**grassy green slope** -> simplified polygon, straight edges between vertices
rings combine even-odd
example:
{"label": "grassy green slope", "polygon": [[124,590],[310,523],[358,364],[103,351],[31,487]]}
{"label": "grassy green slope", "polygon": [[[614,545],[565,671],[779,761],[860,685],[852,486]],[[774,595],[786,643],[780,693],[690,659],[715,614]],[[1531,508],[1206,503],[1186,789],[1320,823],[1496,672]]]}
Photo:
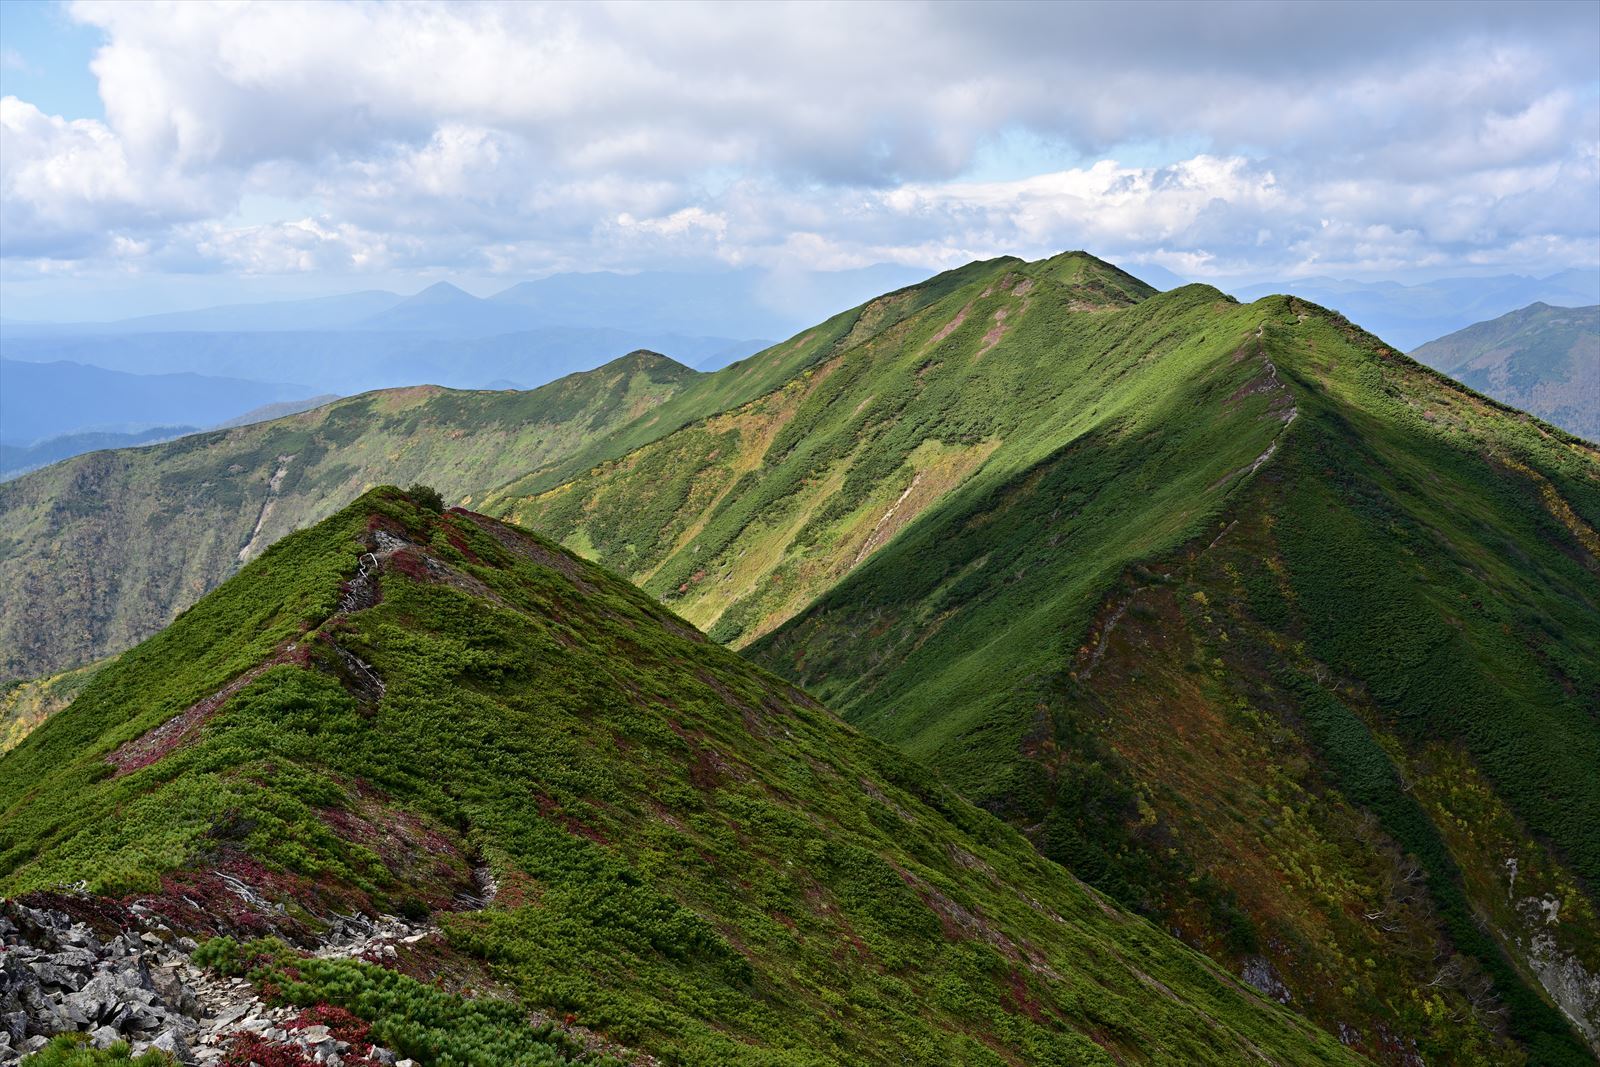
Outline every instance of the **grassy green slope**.
{"label": "grassy green slope", "polygon": [[1600,440],[1600,306],[1568,308],[1538,303],[1432,341],[1410,353],[1413,357],[1501,401],[1528,411],[1594,441]]}
{"label": "grassy green slope", "polygon": [[79,665],[121,650],[152,633],[275,539],[324,517],[375,484],[424,480],[456,500],[577,448],[615,426],[639,418],[698,375],[655,354],[635,353],[589,373],[573,375],[530,392],[465,392],[423,387],[366,394],[273,422],[197,435],[153,447],[102,452],[73,458],[0,487],[0,678],[38,675]]}
{"label": "grassy green slope", "polygon": [[[1079,252],[1034,264],[1003,260],[883,328],[835,351],[775,392],[677,431],[543,494],[491,496],[483,506],[555,535],[637,580],[719,640],[740,644],[764,633],[821,593],[957,487],[996,484],[1033,464],[1060,441],[1099,431],[1114,435],[1142,420],[1154,427],[1171,381],[1194,359],[1226,358],[1246,323],[1226,321],[1237,307],[1212,290],[1196,287],[1138,303],[1152,292],[1146,285]],[[1271,399],[1245,399],[1237,406],[1242,433],[1219,431],[1206,447],[1245,465],[1271,441],[1274,422],[1255,418]],[[1195,517],[1187,503],[1166,513],[1179,528]],[[1255,371],[1240,365],[1239,383]]]}
{"label": "grassy green slope", "polygon": [[555,461],[531,469],[497,489],[489,498],[503,506],[506,500],[538,493],[563,484],[600,463],[605,463],[693,423],[733,409],[784,388],[808,370],[893,328],[955,291],[977,283],[986,284],[1023,262],[1010,256],[974,262],[852,308],[780,344],[697,379],[648,416],[630,422]]}
{"label": "grassy green slope", "polygon": [[[1410,1042],[1455,1061],[1585,1062],[1586,1054],[1551,1000],[1595,1034],[1596,922],[1600,672],[1600,462],[1593,448],[1453,386],[1319,309],[1275,298],[1227,312],[1225,342],[1180,366],[1144,411],[1150,421],[1064,440],[1053,454],[994,488],[971,482],[752,652],[873,732],[934,763],[968,794],[1025,826],[1040,848],[1239,967],[1265,958],[1267,979],[1329,1026],[1351,1026],[1368,1052],[1403,1062]],[[1254,477],[1240,476],[1230,440],[1251,425],[1229,407],[1278,394],[1298,412]],[[1504,864],[1527,846],[1524,862],[1568,908],[1562,932],[1528,918]],[[1223,567],[1196,564],[1228,553],[1235,526],[1253,534]],[[1427,894],[1400,885],[1418,873],[1404,856],[1421,859]],[[1419,779],[1431,782],[1427,814],[1409,795]],[[1489,812],[1482,840],[1469,839],[1467,817]],[[1216,622],[1223,609],[1245,597],[1233,625]],[[1258,369],[1248,388],[1234,390],[1241,366]],[[1473,916],[1500,918],[1485,938]]]}
{"label": "grassy green slope", "polygon": [[[162,909],[195,892],[210,870],[244,871],[296,921],[352,907],[433,910],[445,931],[427,972],[476,974],[471,984],[511,999],[521,1009],[473,1008],[363,965],[295,962],[286,948],[253,948],[280,995],[334,1000],[368,1014],[401,1052],[426,1033],[431,1048],[511,1049],[520,1012],[532,1011],[677,1063],[1355,1063],[1355,1055],[1040,857],[1018,833],[954,795],[898,753],[848,727],[801,692],[698,634],[626,583],[540,539],[467,512],[430,513],[396,491],[380,488],[318,526],[284,539],[161,632],[100,672],[75,701],[0,760],[0,891],[16,893],[70,879]],[[487,911],[458,912],[447,906],[468,855],[492,865],[501,891]],[[383,554],[374,585],[351,580],[366,549]],[[153,732],[189,710],[188,729]],[[358,594],[355,610],[339,610],[342,587]]]}

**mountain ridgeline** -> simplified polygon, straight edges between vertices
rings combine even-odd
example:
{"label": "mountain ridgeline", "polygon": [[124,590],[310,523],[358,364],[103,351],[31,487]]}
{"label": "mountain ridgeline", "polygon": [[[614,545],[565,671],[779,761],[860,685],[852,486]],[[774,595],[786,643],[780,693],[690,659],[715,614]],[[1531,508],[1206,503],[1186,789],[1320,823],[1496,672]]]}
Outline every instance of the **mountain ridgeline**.
{"label": "mountain ridgeline", "polygon": [[[517,1065],[569,1062],[815,1065],[857,1063],[1035,1064],[1212,1063],[1356,1064],[1356,1054],[1144,921],[1121,910],[908,759],[847,726],[803,693],[701,635],[622,580],[536,536],[465,510],[440,515],[393,489],[377,489],[314,528],[286,537],[162,632],[99,672],[74,702],[7,755],[0,778],[0,889],[32,905],[75,902],[41,890],[82,879],[104,900],[98,915],[161,914],[176,928],[224,935],[196,957],[239,973],[276,1000],[355,1013],[392,1052],[434,1063]],[[391,951],[389,968],[299,956],[292,944],[316,945],[329,914],[401,912],[438,925]],[[438,985],[480,990],[477,1000],[445,995]]]}
{"label": "mountain ridgeline", "polygon": [[1381,1058],[1496,1062],[1530,1049],[1536,1061],[1585,1060],[1600,1033],[1600,959],[1592,888],[1600,876],[1600,723],[1600,458],[1593,447],[1459,389],[1321,308],[1285,297],[1240,305],[1201,285],[1158,294],[1087,256],[983,265],[933,302],[886,297],[877,324],[775,392],[703,420],[553,487],[490,497],[487,504],[621,570],[699,626],[811,690],[858,725],[927,761],[971,797],[1011,819],[1044,851]]}
{"label": "mountain ridgeline", "polygon": [[28,677],[58,672],[119,652],[160,629],[181,611],[283,535],[326,517],[367,489],[388,480],[431,483],[456,499],[519,474],[547,459],[561,458],[618,423],[649,419],[649,411],[697,375],[663,356],[640,352],[529,392],[461,392],[428,386],[366,394],[271,422],[194,435],[142,449],[99,452],[76,457],[0,486],[0,579],[10,591],[0,607],[0,677]]}
{"label": "mountain ridgeline", "polygon": [[1511,406],[1519,407],[1594,441],[1600,440],[1600,306],[1560,307],[1536,302],[1517,311],[1466,328],[1425,344],[1410,355]]}
{"label": "mountain ridgeline", "polygon": [[[1600,717],[1600,453],[1594,445],[1453,383],[1320,306],[1282,295],[1242,304],[1205,285],[1160,292],[1088,254],[1071,253],[1034,263],[1008,258],[976,263],[867,303],[715,374],[599,371],[565,380],[577,420],[547,394],[379,393],[191,447],[81,457],[0,487],[3,635],[12,675],[53,673],[127,648],[293,526],[323,516],[377,480],[434,481],[450,499],[537,531],[634,582],[674,613],[911,758],[999,820],[980,834],[1022,841],[1123,908],[1141,914],[1359,1055],[1381,1063],[1589,1064],[1600,1049]],[[493,613],[424,668],[425,644],[406,644],[407,670],[433,670],[468,695],[487,685],[468,670],[499,621]],[[125,655],[0,765],[3,780],[54,736],[129,659]],[[154,509],[180,502],[194,531],[232,525],[232,552],[205,554],[203,537],[160,535]],[[67,853],[47,833],[18,846],[17,887]],[[1164,1044],[1108,1046],[1090,1025],[1091,1040],[1125,1062],[1184,1058]],[[427,629],[432,611],[400,619],[377,607],[347,616]],[[376,632],[347,651],[386,678]],[[456,515],[429,526],[431,543],[486,520]],[[1004,1035],[1001,1062],[1052,1062]],[[913,1062],[981,1061],[932,1043]],[[453,736],[486,746],[491,728],[458,722]],[[245,656],[212,679],[218,687],[252,668]],[[485,666],[515,678],[522,651]],[[879,973],[902,970],[866,937]],[[769,824],[741,819],[744,848]],[[855,1060],[879,1061],[882,1046],[856,1045]],[[195,862],[180,848],[156,866]],[[386,715],[397,688],[369,702]],[[104,730],[125,721],[102,703]]]}

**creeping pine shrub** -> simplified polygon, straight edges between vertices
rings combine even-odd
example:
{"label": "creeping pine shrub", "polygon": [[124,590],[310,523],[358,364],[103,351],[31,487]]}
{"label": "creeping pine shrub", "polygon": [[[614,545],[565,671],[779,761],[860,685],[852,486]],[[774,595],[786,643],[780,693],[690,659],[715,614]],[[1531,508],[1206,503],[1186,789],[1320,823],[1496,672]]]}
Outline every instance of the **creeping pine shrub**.
{"label": "creeping pine shrub", "polygon": [[443,498],[439,491],[430,486],[419,483],[415,483],[406,490],[406,494],[418,505],[428,510],[441,514],[445,508]]}
{"label": "creeping pine shrub", "polygon": [[123,1065],[127,1067],[175,1067],[173,1060],[161,1052],[149,1051],[137,1057],[132,1056],[127,1043],[117,1042],[105,1050],[86,1046],[87,1034],[64,1034],[56,1037],[46,1046],[23,1061],[24,1067],[105,1067],[109,1065]]}

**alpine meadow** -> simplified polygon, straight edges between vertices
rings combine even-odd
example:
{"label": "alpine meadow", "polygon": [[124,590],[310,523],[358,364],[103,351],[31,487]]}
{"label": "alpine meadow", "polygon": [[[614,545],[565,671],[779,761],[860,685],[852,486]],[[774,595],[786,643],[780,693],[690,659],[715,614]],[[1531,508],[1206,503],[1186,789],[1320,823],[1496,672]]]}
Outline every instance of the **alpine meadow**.
{"label": "alpine meadow", "polygon": [[0,1067],[1236,1067],[1581,1067],[1600,1063],[1600,23],[1591,0],[1151,3],[528,3],[13,0],[0,21]]}

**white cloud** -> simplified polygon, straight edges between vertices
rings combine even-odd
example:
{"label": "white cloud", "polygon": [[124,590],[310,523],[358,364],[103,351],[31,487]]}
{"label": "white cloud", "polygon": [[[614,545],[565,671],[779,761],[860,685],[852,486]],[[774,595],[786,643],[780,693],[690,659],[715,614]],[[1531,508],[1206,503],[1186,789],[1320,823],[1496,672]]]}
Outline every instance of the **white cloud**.
{"label": "white cloud", "polygon": [[[455,269],[515,273],[567,267],[644,266],[679,261],[849,266],[882,261],[943,265],[975,256],[1081,247],[1199,274],[1477,262],[1495,256],[1554,267],[1600,259],[1594,54],[1600,33],[1580,5],[1467,6],[1169,5],[896,5],[163,3],[79,0],[69,10],[107,35],[93,65],[106,105],[106,122],[65,122],[15,98],[4,102],[0,253],[13,262],[136,261],[151,269],[271,272]],[[1046,173],[1008,183],[961,180],[976,157],[1018,130],[1061,157]],[[1154,167],[1117,162],[1144,144],[1203,144]],[[311,205],[262,222],[260,203]]]}

